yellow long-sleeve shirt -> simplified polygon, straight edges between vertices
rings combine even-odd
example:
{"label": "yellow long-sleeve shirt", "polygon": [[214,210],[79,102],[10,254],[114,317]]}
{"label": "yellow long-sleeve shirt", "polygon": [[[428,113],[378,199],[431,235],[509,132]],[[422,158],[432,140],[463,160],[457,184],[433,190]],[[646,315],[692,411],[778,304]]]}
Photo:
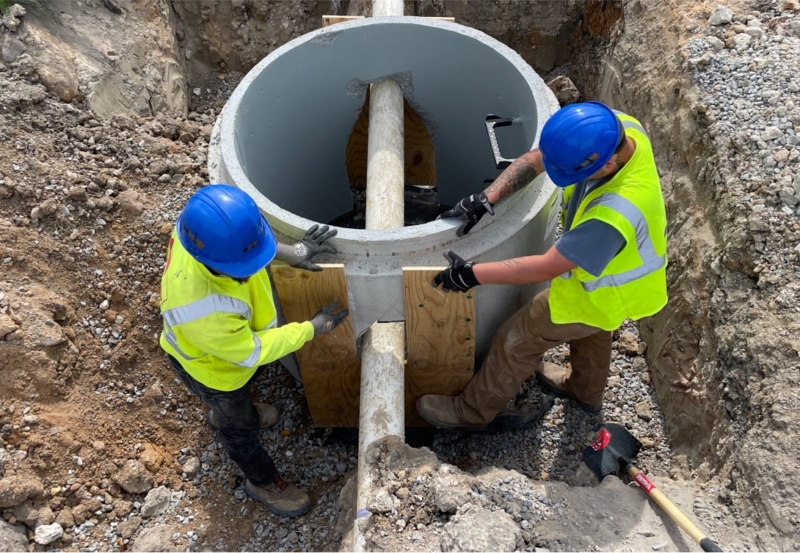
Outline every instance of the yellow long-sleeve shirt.
{"label": "yellow long-sleeve shirt", "polygon": [[215,275],[188,254],[174,232],[170,240],[166,267],[162,278],[161,297],[161,310],[163,326],[160,342],[161,347],[180,362],[183,368],[196,380],[210,388],[222,391],[233,391],[245,385],[258,367],[297,350],[314,337],[313,325],[308,321],[277,326],[277,315],[267,270],[263,269],[244,282],[239,282],[231,278]]}

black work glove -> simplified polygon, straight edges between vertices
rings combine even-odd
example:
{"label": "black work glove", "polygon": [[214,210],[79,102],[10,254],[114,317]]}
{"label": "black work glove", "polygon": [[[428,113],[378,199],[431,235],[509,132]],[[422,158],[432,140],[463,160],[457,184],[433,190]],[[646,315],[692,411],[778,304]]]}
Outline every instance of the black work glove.
{"label": "black work glove", "polygon": [[449,260],[450,266],[437,274],[432,283],[433,287],[437,287],[441,284],[444,291],[468,292],[473,286],[481,285],[473,273],[474,262],[467,262],[452,251],[448,251],[444,258]]}
{"label": "black work glove", "polygon": [[287,253],[284,260],[292,266],[312,271],[322,271],[321,267],[311,262],[312,258],[321,253],[338,253],[334,246],[322,244],[328,239],[333,237],[338,233],[337,229],[331,229],[326,225],[321,226],[315,223],[306,233],[303,239],[291,246],[292,251]]}
{"label": "black work glove", "polygon": [[457,232],[458,236],[462,236],[466,234],[478,223],[486,212],[493,216],[494,210],[485,193],[482,192],[478,194],[474,194],[462,199],[451,209],[440,214],[437,218],[449,218],[466,217],[467,222],[459,228]]}
{"label": "black work glove", "polygon": [[349,311],[346,309],[333,313],[341,307],[338,301],[325,307],[317,312],[310,321],[314,328],[314,335],[315,337],[330,331],[339,325],[347,318]]}

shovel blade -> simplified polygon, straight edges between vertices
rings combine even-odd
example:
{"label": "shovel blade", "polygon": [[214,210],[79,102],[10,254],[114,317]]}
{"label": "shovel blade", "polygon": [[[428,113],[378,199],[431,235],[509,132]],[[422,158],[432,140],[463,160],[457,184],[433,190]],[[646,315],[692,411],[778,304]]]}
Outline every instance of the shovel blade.
{"label": "shovel blade", "polygon": [[597,476],[601,482],[605,476],[612,474],[619,475],[633,459],[641,448],[641,444],[625,427],[609,422],[601,427],[595,440],[583,452],[584,461]]}

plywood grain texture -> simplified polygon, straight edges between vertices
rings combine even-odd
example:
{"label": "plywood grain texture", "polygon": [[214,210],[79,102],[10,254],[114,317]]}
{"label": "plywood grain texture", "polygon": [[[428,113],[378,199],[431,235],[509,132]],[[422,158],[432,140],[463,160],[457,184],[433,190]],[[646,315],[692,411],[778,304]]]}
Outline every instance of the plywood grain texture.
{"label": "plywood grain texture", "polygon": [[[352,16],[330,15],[322,15],[322,26],[326,27],[333,24],[338,23],[361,19],[364,19],[365,16]],[[455,22],[455,17],[429,17],[426,19],[433,19],[445,21]]]}
{"label": "plywood grain texture", "polygon": [[474,293],[446,293],[432,286],[431,281],[442,268],[422,267],[405,267],[403,271],[406,323],[407,354],[406,375],[406,420],[408,426],[427,425],[416,413],[415,402],[421,395],[428,394],[458,395],[473,376],[475,347],[475,308]]}
{"label": "plywood grain texture", "polygon": [[[297,356],[309,406],[314,425],[318,427],[358,427],[359,411],[360,364],[357,355],[352,324],[349,316],[342,324],[328,333],[319,336],[307,343],[297,352]],[[317,311],[335,301],[348,308],[348,300],[344,269],[342,264],[321,264],[323,271],[313,272],[273,263],[270,270],[287,322],[300,322],[310,320]]]}
{"label": "plywood grain texture", "polygon": [[[422,118],[417,114],[408,102],[404,98],[404,143],[405,185],[435,186],[437,181],[434,144]],[[345,158],[349,184],[356,186],[366,186],[367,176],[369,112],[369,102],[370,98],[368,89],[364,105],[348,139],[345,152]]]}
{"label": "plywood grain texture", "polygon": [[[406,322],[406,336],[405,405],[407,426],[423,426],[428,425],[416,413],[415,403],[420,396],[426,394],[456,395],[462,391],[473,375],[475,340],[475,310],[473,294],[445,293],[431,286],[431,280],[442,268],[408,267],[403,269]],[[313,339],[296,352],[314,427],[359,427],[360,364],[355,347],[352,323],[348,320],[329,333]],[[287,322],[300,322],[311,319],[319,309],[336,300],[347,308],[347,293],[343,264],[323,264],[324,271],[316,273],[273,263],[271,271]]]}

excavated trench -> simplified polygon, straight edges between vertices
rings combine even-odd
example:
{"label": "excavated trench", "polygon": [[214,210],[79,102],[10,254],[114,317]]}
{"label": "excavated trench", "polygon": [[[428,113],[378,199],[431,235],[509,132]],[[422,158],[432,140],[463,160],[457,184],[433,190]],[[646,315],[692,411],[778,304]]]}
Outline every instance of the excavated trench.
{"label": "excavated trench", "polygon": [[[512,48],[546,81],[560,75],[568,75],[577,85],[581,100],[596,99],[631,113],[643,121],[650,132],[661,162],[663,179],[670,182],[677,179],[665,171],[667,155],[659,146],[669,142],[668,130],[675,122],[669,121],[669,114],[658,114],[646,99],[655,90],[662,90],[674,76],[665,74],[643,86],[629,86],[623,94],[623,76],[614,57],[614,45],[626,40],[622,2],[606,2],[598,0],[573,0],[565,2],[530,3],[508,2],[493,3],[419,2],[406,6],[406,15],[429,17],[455,16],[456,22],[488,33]],[[256,9],[245,3],[240,9],[228,2],[207,3],[181,2],[173,4],[181,45],[191,52],[187,77],[190,89],[205,81],[208,72],[233,70],[245,73],[287,40],[301,36],[316,28],[321,14],[333,12],[326,2],[303,2],[304,13],[298,14],[296,9],[281,11],[280,3],[265,3]],[[673,449],[685,468],[704,466],[710,474],[724,461],[708,451],[708,439],[714,427],[713,415],[701,406],[686,403],[686,394],[676,401],[672,383],[686,377],[683,367],[702,346],[702,337],[709,332],[698,319],[678,309],[670,309],[640,324],[641,339],[647,343],[647,360],[662,407]],[[348,165],[346,178],[350,181],[350,194],[340,194],[335,202],[317,202],[321,210],[317,217],[309,216],[310,221],[335,224],[346,229],[363,228],[363,175]],[[429,223],[457,197],[458,193],[448,193],[444,202],[431,189],[412,186],[421,182],[406,185],[406,226]],[[281,144],[282,157],[303,159],[309,154],[300,147],[301,137],[287,135],[295,146]],[[292,211],[293,204],[302,203],[304,195],[276,188],[272,193],[283,197],[284,207]],[[692,301],[683,297],[672,272],[671,303],[682,306]],[[281,39],[271,32],[280,18],[291,18],[292,27],[279,33]],[[493,75],[487,66],[475,70],[486,72],[477,79],[491,88]],[[347,6],[336,4],[333,9],[344,15]],[[338,149],[344,151],[346,139],[339,139]],[[312,82],[315,75],[305,75],[302,80]],[[286,114],[287,119],[283,124],[291,126],[291,114]],[[405,108],[419,118],[411,105]],[[271,200],[269,189],[260,190]],[[279,171],[289,171],[292,165],[288,164]],[[320,126],[324,128],[327,122],[320,118]],[[677,167],[673,158],[669,168]],[[352,131],[359,132],[357,122]],[[363,108],[350,111],[363,113]]]}
{"label": "excavated trench", "polygon": [[[663,415],[671,450],[672,474],[707,482],[717,477],[724,487],[719,500],[731,505],[738,496],[753,500],[753,512],[766,512],[764,520],[784,533],[789,515],[771,512],[759,484],[765,477],[750,458],[742,458],[730,435],[744,436],[754,425],[757,409],[747,397],[748,377],[743,359],[755,357],[751,345],[745,354],[715,328],[714,309],[710,300],[720,283],[719,258],[713,252],[727,251],[728,284],[745,290],[754,274],[747,255],[734,255],[747,250],[748,239],[726,234],[728,216],[716,209],[713,171],[719,161],[714,142],[705,135],[707,122],[696,108],[691,78],[683,67],[681,26],[663,23],[678,16],[679,10],[670,3],[587,0],[537,3],[513,2],[472,3],[434,0],[406,4],[406,16],[455,16],[456,22],[483,31],[514,49],[546,82],[556,75],[568,75],[576,85],[582,99],[597,99],[638,117],[650,133],[661,174],[669,214],[669,305],[660,314],[640,322],[638,330],[645,345],[647,365]],[[235,70],[245,73],[284,42],[317,28],[321,13],[347,13],[345,3],[305,2],[284,6],[280,2],[256,4],[180,2],[173,5],[182,46],[190,51],[189,88],[210,70]],[[414,218],[406,224],[427,223],[455,197],[442,201],[409,192]],[[339,207],[338,216],[326,216],[326,220],[355,230],[358,226],[360,205],[357,190],[352,203]],[[651,36],[658,32],[658,42],[642,45],[642,36]],[[777,354],[761,363],[774,365],[781,357]],[[744,477],[738,490],[732,479]]]}
{"label": "excavated trench", "polygon": [[[568,75],[584,99],[599,99],[638,118],[649,132],[657,159],[668,213],[669,303],[657,316],[620,329],[608,391],[606,420],[654,432],[639,459],[665,489],[683,479],[710,504],[688,502],[695,515],[705,511],[718,538],[740,527],[749,529],[739,549],[800,550],[800,497],[793,483],[798,470],[796,444],[800,418],[797,299],[800,295],[797,142],[800,130],[797,71],[781,64],[795,52],[800,31],[798,0],[729,0],[730,21],[710,24],[717,2],[708,0],[564,0],[558,2],[407,0],[405,16],[450,18],[507,46],[547,82],[556,76]],[[32,162],[20,139],[6,157],[17,160],[0,181],[0,192],[14,210],[14,225],[45,224],[87,209],[106,230],[91,234],[110,253],[101,267],[130,277],[132,306],[124,306],[117,289],[104,295],[102,281],[85,296],[62,297],[85,317],[103,297],[132,312],[113,318],[138,331],[112,364],[111,379],[120,368],[132,389],[155,374],[170,378],[150,325],[156,324],[160,248],[153,230],[166,233],[192,188],[206,182],[208,138],[220,108],[243,76],[286,43],[320,30],[322,14],[356,15],[370,12],[368,0],[151,0],[121,4],[91,1],[58,3],[59,17],[35,10],[2,21],[0,79],[11,93],[2,97],[20,110],[4,112],[6,135],[25,136],[47,126],[35,113],[41,109],[76,123],[49,147],[72,156],[52,168],[84,167],[63,176],[74,185],[66,199],[51,185],[34,194],[29,164],[46,175],[47,143]],[[355,461],[353,446],[329,441],[327,431],[309,428],[308,410],[299,385],[279,367],[270,367],[269,378],[258,385],[261,396],[284,407],[285,422],[263,442],[288,478],[312,490],[317,505],[308,518],[277,524],[236,501],[242,493],[235,466],[221,461],[215,437],[187,415],[201,407],[178,387],[169,391],[187,403],[186,420],[162,420],[168,438],[146,437],[175,445],[208,448],[195,483],[213,502],[195,495],[190,507],[208,511],[210,538],[240,549],[329,549],[333,516],[350,510],[337,495]],[[540,431],[475,435],[439,432],[431,445],[439,460],[471,473],[494,465],[562,486],[582,484],[574,472],[553,470],[578,461],[589,438],[567,402],[559,401]],[[572,503],[590,524],[559,531],[570,540],[541,543],[526,536],[525,545],[552,549],[656,549],[656,543],[626,541],[638,532],[596,515],[607,510],[603,485],[588,492],[575,487]],[[316,203],[317,215],[304,221],[335,222],[357,252],[357,233],[363,220],[362,171],[343,162],[334,204]],[[409,182],[405,239],[427,231],[450,232],[445,222],[430,219],[461,196],[459,187],[431,191],[430,171]],[[388,444],[382,453],[394,496],[414,501],[429,488],[403,466],[436,466],[425,453],[402,453],[402,444]],[[9,282],[24,275],[12,288],[33,297],[25,272],[40,263],[74,270],[73,256],[44,255],[38,239],[29,256],[3,259]],[[292,163],[316,180],[325,177],[312,166],[329,140],[314,133],[315,150],[293,136],[280,147],[290,175]],[[118,258],[128,220],[115,214],[119,210],[147,211],[132,224],[139,243],[148,240],[149,264]],[[519,481],[504,473],[502,487],[472,480],[465,489],[537,503]],[[78,337],[89,349],[64,356],[65,374],[91,364],[89,386],[99,384],[92,341]],[[338,156],[347,157],[347,133],[368,104],[359,96],[336,127]],[[406,116],[440,154],[439,134],[429,132],[424,105],[408,101]],[[436,535],[442,514],[430,509],[402,520],[404,541],[426,523]],[[38,406],[48,424],[70,426],[62,403]],[[490,64],[475,71],[484,91],[503,85]],[[646,504],[638,490],[619,499],[635,520]],[[21,453],[20,469],[49,466],[47,438],[43,457]],[[545,186],[531,186],[519,202],[552,199]],[[122,203],[120,178],[149,204]],[[536,387],[526,384],[516,402],[521,409],[537,401]],[[31,348],[25,369],[57,350]],[[297,72],[307,83],[334,70],[336,60],[307,75]],[[479,510],[459,514],[467,525],[491,514]],[[488,174],[469,175],[469,192],[479,189]],[[131,433],[114,427],[113,439],[123,448]],[[88,112],[57,102],[41,103],[45,91]],[[387,535],[397,531],[400,519],[382,518]],[[438,177],[457,170],[456,147],[454,153]],[[606,527],[606,541],[579,542],[577,536],[595,537]],[[531,234],[544,246],[550,223]],[[112,452],[80,452],[110,463]],[[117,468],[87,464],[104,478]],[[131,355],[129,349],[145,351],[146,368]],[[406,549],[407,541],[384,544],[386,550]],[[555,350],[553,361],[568,362],[567,352]],[[102,203],[93,195],[109,183]],[[4,225],[12,237],[27,231]],[[9,379],[21,391],[26,377]],[[111,153],[128,157],[124,169]],[[231,512],[231,526],[216,524]],[[562,440],[564,429],[572,429],[571,441]],[[422,55],[436,58],[435,44]],[[16,293],[5,288],[6,306]],[[650,525],[667,526],[654,514]],[[456,99],[476,99],[471,90]],[[531,138],[514,139],[517,149]],[[85,409],[106,410],[89,401]],[[17,338],[37,329],[23,327]],[[453,495],[447,509],[463,499]],[[320,133],[329,121],[320,115]],[[258,151],[247,153],[258,164]]]}

